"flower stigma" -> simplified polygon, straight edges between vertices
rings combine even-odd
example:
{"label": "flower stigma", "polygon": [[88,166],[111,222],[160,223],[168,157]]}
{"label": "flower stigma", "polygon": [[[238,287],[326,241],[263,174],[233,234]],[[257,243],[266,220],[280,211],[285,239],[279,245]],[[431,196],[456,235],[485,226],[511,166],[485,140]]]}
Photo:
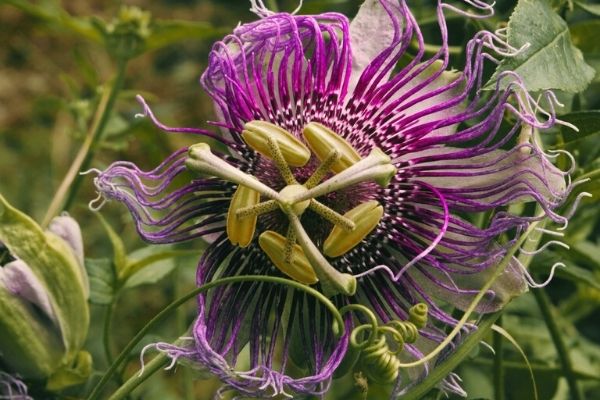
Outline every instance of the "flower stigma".
{"label": "flower stigma", "polygon": [[[302,135],[309,147],[293,135],[280,127],[268,122],[255,120],[245,124],[242,137],[249,147],[272,161],[286,185],[277,192],[254,176],[240,170],[213,154],[206,142],[190,146],[186,163],[187,168],[194,172],[213,175],[238,185],[230,203],[226,224],[228,238],[232,244],[246,248],[254,237],[258,216],[279,210],[287,217],[289,225],[285,236],[269,229],[259,234],[258,244],[278,269],[290,278],[307,285],[320,282],[325,293],[329,296],[338,294],[353,295],[356,290],[356,278],[348,273],[342,273],[334,268],[323,254],[330,258],[340,257],[360,243],[379,223],[384,213],[383,206],[373,199],[359,205],[342,215],[316,198],[368,181],[386,187],[396,172],[390,157],[375,147],[367,157],[361,158],[357,151],[342,137],[323,125],[313,122],[306,125]],[[321,251],[309,236],[301,223],[301,218],[307,208],[334,225]],[[320,163],[309,178],[302,184],[298,182],[290,167],[304,167],[308,162],[313,152]]]}

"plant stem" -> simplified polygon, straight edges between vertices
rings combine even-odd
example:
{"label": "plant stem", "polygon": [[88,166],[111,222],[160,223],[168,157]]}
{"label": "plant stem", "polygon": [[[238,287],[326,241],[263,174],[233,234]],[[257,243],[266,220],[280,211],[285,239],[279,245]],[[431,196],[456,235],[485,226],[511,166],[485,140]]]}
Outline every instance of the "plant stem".
{"label": "plant stem", "polygon": [[[187,367],[182,370],[181,378],[183,382],[183,391],[185,400],[195,400],[193,378],[191,372]],[[175,294],[178,298],[186,294],[183,287],[184,277],[184,269],[180,267],[175,270]],[[186,309],[183,307],[179,307],[176,312],[176,324],[178,332],[184,332],[188,327],[188,323],[186,320]]]}
{"label": "plant stem", "polygon": [[[505,370],[516,370],[520,373],[527,372],[529,368],[526,364],[505,359],[503,363]],[[542,372],[554,373],[558,375],[562,372],[562,368],[533,363],[531,365],[532,370]],[[592,380],[597,382],[600,381],[600,376],[580,371],[573,371],[578,380]],[[475,358],[469,362],[477,366],[493,367],[493,361],[483,358]]]}
{"label": "plant stem", "polygon": [[427,377],[402,397],[402,400],[420,400],[443,379],[457,367],[472,351],[474,347],[478,345],[485,335],[488,334],[495,322],[501,314],[501,312],[488,314],[483,317],[476,331],[466,337],[464,341],[457,346],[452,355],[432,369]]}
{"label": "plant stem", "polygon": [[110,365],[115,361],[112,355],[111,346],[110,333],[111,331],[112,321],[115,305],[115,300],[114,297],[110,304],[107,305],[106,310],[104,314],[103,333],[103,343],[104,351],[106,359],[108,365]]}
{"label": "plant stem", "polygon": [[266,0],[267,6],[270,10],[274,12],[278,12],[279,10],[278,3],[277,5],[277,0]]}
{"label": "plant stem", "polygon": [[345,327],[343,318],[334,304],[326,297],[321,293],[310,287],[295,281],[274,276],[254,275],[236,276],[219,279],[203,285],[195,289],[171,303],[160,312],[142,328],[124,348],[94,388],[88,398],[88,400],[97,400],[99,397],[103,388],[136,345],[140,342],[147,333],[164,318],[190,299],[215,287],[228,284],[255,281],[267,282],[277,284],[283,284],[305,292],[313,296],[325,306],[333,315],[335,320],[334,329],[334,334],[338,335],[342,334]]}
{"label": "plant stem", "polygon": [[169,358],[165,354],[161,353],[143,367],[141,373],[136,373],[125,382],[108,400],[119,400],[124,399],[136,388],[147,379],[164,366],[168,364]]}
{"label": "plant stem", "polygon": [[532,291],[546,324],[557,352],[563,371],[569,387],[572,400],[583,400],[584,398],[577,382],[577,379],[570,356],[555,318],[556,313],[551,302],[543,288],[540,288]]}
{"label": "plant stem", "polygon": [[[503,362],[503,338],[501,334],[497,332],[493,332],[493,345],[495,353],[493,368],[494,374],[494,396],[495,400],[504,400],[505,396],[504,384],[505,380],[505,372]],[[497,325],[501,326],[502,318],[501,315],[497,322]]]}
{"label": "plant stem", "polygon": [[118,68],[116,76],[113,80],[110,90],[104,92],[101,97],[94,118],[93,122],[83,143],[54,196],[44,217],[41,226],[47,227],[51,219],[59,213],[61,209],[68,210],[72,205],[74,199],[81,184],[82,176],[78,172],[88,169],[94,154],[97,143],[105,128],[119,92],[123,85],[127,63],[127,59],[118,61]]}

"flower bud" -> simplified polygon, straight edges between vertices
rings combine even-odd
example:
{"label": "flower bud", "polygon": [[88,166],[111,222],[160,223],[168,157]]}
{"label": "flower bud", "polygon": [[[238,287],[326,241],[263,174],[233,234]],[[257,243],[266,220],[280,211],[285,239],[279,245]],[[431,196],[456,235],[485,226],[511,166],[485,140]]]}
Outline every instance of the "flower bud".
{"label": "flower bud", "polygon": [[86,339],[89,321],[87,276],[80,261],[83,259],[81,236],[77,223],[69,217],[61,216],[51,222],[49,231],[45,232],[30,218],[11,206],[0,195],[0,239],[10,254],[11,261],[0,268],[0,360],[9,370],[27,379],[47,380],[49,388],[56,390],[85,380],[91,369],[91,359],[88,354],[80,350]]}

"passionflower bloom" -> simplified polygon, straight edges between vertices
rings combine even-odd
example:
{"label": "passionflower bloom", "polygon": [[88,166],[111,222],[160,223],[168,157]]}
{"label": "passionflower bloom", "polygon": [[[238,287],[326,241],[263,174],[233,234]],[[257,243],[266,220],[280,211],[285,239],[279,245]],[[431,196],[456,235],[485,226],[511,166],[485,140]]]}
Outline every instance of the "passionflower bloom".
{"label": "passionflower bloom", "polygon": [[[242,25],[213,46],[201,84],[215,102],[218,119],[215,132],[191,128],[173,128],[160,124],[142,98],[145,113],[164,131],[194,133],[211,141],[178,150],[149,173],[128,162],[115,162],[94,180],[102,197],[121,201],[130,209],[141,237],[152,243],[171,243],[202,237],[210,243],[197,267],[198,286],[226,276],[267,275],[287,277],[317,289],[339,306],[358,303],[372,309],[379,323],[389,327],[409,321],[418,332],[396,356],[377,338],[384,356],[361,365],[371,380],[384,373],[386,381],[397,381],[396,395],[427,373],[439,358],[411,371],[398,371],[397,362],[419,360],[446,337],[445,328],[458,324],[451,314],[452,307],[465,310],[514,241],[533,220],[546,217],[561,223],[565,219],[553,212],[569,191],[564,173],[555,168],[530,137],[533,128],[545,128],[556,122],[551,109],[542,122],[535,116],[541,109],[526,92],[518,76],[510,71],[499,75],[495,90],[483,91],[483,65],[519,51],[506,44],[502,33],[480,32],[467,43],[463,71],[450,69],[444,12],[462,12],[440,1],[438,11],[441,47],[432,56],[426,56],[423,36],[404,0],[366,0],[351,23],[343,14],[331,13],[309,16],[269,12],[259,0],[251,3],[260,20]],[[183,358],[203,366],[243,395],[261,397],[298,392],[318,394],[326,390],[335,370],[350,357],[351,327],[365,323],[365,314],[346,314],[346,333],[338,338],[332,330],[332,316],[315,298],[284,286],[256,281],[225,285],[198,298],[198,316],[188,346],[157,345],[175,359]],[[481,313],[496,311],[527,288],[528,273],[515,261],[500,275],[476,310]],[[512,215],[505,206],[520,202],[536,202],[544,214]],[[451,375],[443,387],[461,393],[456,377]],[[471,223],[474,215],[489,216],[489,222],[481,228]],[[428,310],[428,323],[417,323],[414,313]],[[475,0],[468,3],[486,13],[490,7]],[[502,120],[513,121],[510,127],[501,127]],[[499,241],[501,234],[514,239]]]}

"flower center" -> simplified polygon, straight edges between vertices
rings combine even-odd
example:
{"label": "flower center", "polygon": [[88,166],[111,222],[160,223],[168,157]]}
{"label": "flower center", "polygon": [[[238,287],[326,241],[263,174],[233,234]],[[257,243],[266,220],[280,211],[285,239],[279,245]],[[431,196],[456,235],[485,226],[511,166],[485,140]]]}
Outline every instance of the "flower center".
{"label": "flower center", "polygon": [[[390,158],[376,147],[363,159],[347,141],[323,125],[312,122],[303,129],[303,136],[310,149],[292,134],[277,126],[265,121],[251,121],[245,125],[242,137],[251,148],[268,158],[274,163],[286,184],[284,188],[277,192],[253,176],[239,170],[211,153],[209,145],[203,143],[191,146],[186,165],[192,171],[214,175],[239,185],[230,204],[227,219],[227,235],[232,244],[245,247],[250,244],[254,236],[258,216],[279,209],[285,214],[289,222],[285,237],[269,229],[259,235],[258,244],[277,268],[290,277],[302,283],[309,284],[320,282],[325,293],[331,295],[342,293],[348,295],[355,294],[356,280],[352,275],[341,273],[331,266],[323,254],[332,257],[342,256],[361,242],[378,224],[383,215],[383,207],[373,200],[359,205],[342,215],[317,200],[320,197],[366,181],[373,181],[385,188],[396,172]],[[334,228],[325,241],[321,252],[307,234],[300,220],[306,209],[310,209],[324,219],[334,224]],[[301,167],[307,164],[311,156],[311,150],[321,162],[308,179],[302,184],[297,181],[289,166]],[[331,173],[335,174],[321,183],[325,177]],[[260,201],[265,196],[268,200]]]}

